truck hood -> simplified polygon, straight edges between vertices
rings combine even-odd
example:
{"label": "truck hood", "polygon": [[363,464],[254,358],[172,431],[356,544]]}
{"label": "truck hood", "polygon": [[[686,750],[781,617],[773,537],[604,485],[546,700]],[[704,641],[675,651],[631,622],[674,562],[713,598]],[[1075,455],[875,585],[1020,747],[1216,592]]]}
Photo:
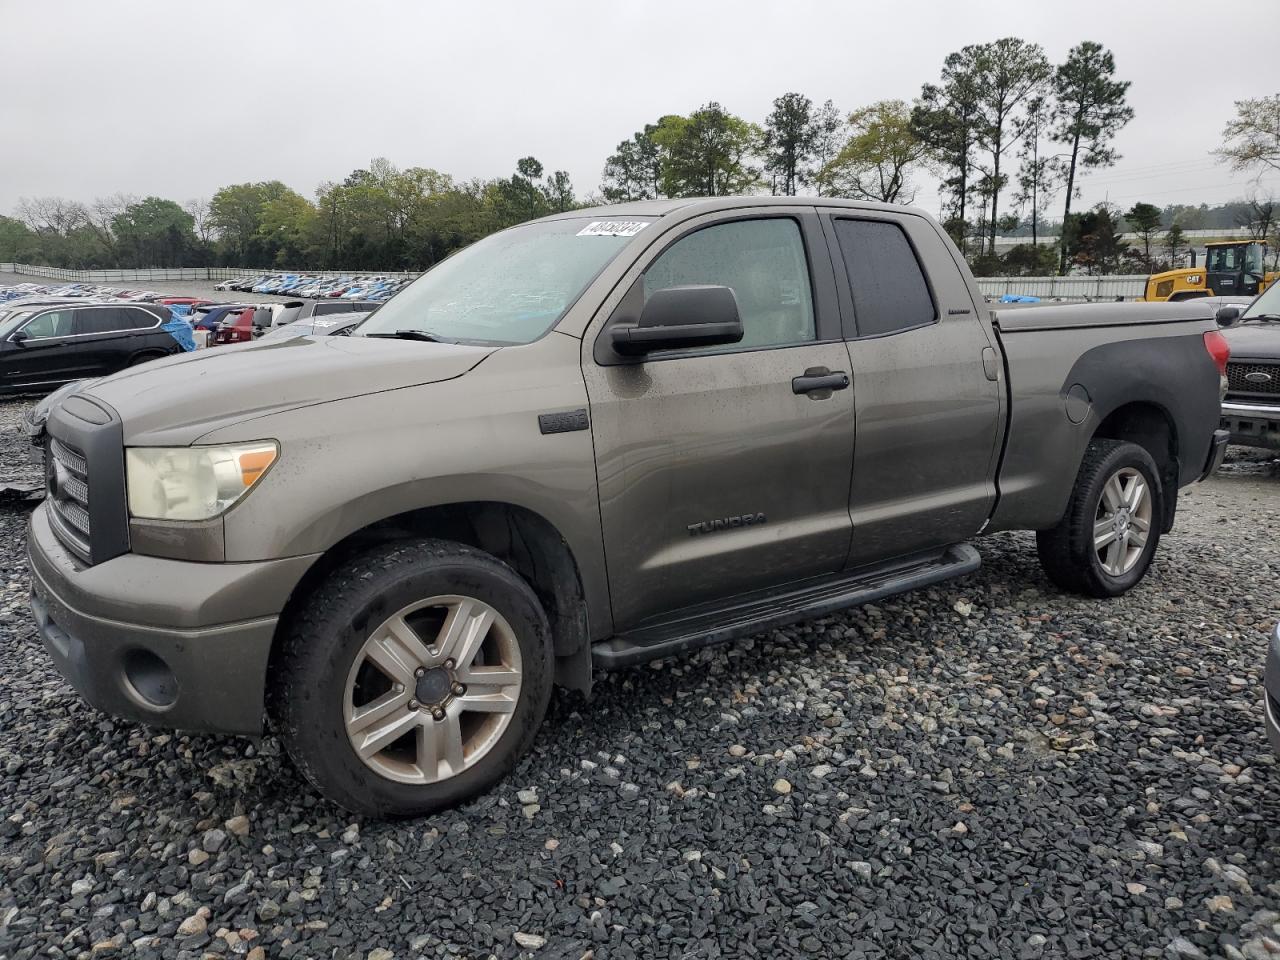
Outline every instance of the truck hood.
{"label": "truck hood", "polygon": [[1251,321],[1221,330],[1228,342],[1233,358],[1269,359],[1280,360],[1280,322]]}
{"label": "truck hood", "polygon": [[212,348],[150,362],[89,384],[84,392],[116,409],[123,421],[126,443],[142,445],[187,445],[214,429],[290,409],[456,378],[470,370],[498,348],[403,340],[344,336],[340,337],[302,337],[270,342]]}

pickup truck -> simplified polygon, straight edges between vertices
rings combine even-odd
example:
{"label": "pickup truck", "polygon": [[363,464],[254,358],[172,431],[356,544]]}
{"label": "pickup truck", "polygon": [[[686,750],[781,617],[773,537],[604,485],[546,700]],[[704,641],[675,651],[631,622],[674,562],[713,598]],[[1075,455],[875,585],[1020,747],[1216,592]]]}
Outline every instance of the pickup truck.
{"label": "pickup truck", "polygon": [[1216,317],[1232,352],[1227,368],[1228,388],[1222,405],[1223,427],[1229,431],[1231,443],[1280,451],[1280,283],[1272,285],[1254,300],[1243,305],[1226,304],[1217,308]]}
{"label": "pickup truck", "polygon": [[1107,599],[1136,586],[1173,521],[1179,488],[1212,472],[1226,448],[1218,413],[1227,348],[1208,309],[1189,303],[1024,306],[992,314],[953,244],[930,216],[900,206],[768,197],[658,200],[565,213],[498,232],[442,262],[344,336],[264,341],[149,364],[64,395],[48,414],[48,496],[29,521],[33,618],[56,665],[87,701],[115,714],[166,727],[256,735],[273,729],[311,784],[351,811],[405,816],[450,806],[491,787],[531,745],[555,685],[589,691],[594,671],[641,663],[974,572],[981,560],[969,539],[1000,530],[1035,530],[1042,568],[1060,588]]}

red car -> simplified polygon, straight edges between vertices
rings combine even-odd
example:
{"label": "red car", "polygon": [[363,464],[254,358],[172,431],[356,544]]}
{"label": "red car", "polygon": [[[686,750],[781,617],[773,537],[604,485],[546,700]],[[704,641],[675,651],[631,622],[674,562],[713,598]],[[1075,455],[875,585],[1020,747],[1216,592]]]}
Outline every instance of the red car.
{"label": "red car", "polygon": [[200,306],[212,303],[213,302],[206,299],[187,297],[165,297],[157,301],[161,304],[170,306],[175,305]]}
{"label": "red car", "polygon": [[228,318],[220,323],[209,342],[209,346],[249,342],[260,336],[272,325],[272,310],[268,307],[249,307],[240,311],[228,314]]}

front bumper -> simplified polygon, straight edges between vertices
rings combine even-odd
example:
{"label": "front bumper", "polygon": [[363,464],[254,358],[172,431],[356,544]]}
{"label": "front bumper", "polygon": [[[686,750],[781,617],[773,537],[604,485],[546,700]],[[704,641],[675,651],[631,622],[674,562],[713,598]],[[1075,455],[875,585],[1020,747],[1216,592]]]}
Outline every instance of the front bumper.
{"label": "front bumper", "polygon": [[1265,721],[1268,737],[1274,751],[1280,756],[1280,624],[1277,624],[1271,636],[1266,657],[1264,676],[1264,705]]}
{"label": "front bumper", "polygon": [[315,559],[309,556],[251,563],[198,563],[128,554],[86,568],[53,536],[46,502],[33,512],[28,529],[28,555],[32,587],[31,608],[41,639],[60,672],[87,701],[105,712],[161,727],[255,735],[262,733],[267,667],[278,616],[294,587]]}
{"label": "front bumper", "polygon": [[1230,433],[1230,443],[1280,451],[1280,405],[1260,404],[1231,401],[1223,401],[1221,427]]}

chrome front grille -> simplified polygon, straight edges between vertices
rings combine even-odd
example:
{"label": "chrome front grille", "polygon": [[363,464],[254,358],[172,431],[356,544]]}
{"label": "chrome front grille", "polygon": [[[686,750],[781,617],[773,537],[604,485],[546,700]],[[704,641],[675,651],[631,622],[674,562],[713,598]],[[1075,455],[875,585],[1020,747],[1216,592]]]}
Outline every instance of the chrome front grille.
{"label": "chrome front grille", "polygon": [[1237,395],[1265,403],[1280,402],[1280,362],[1271,363],[1251,361],[1233,361],[1228,362],[1227,368],[1228,386],[1228,396]]}
{"label": "chrome front grille", "polygon": [[53,437],[50,443],[50,455],[46,470],[47,498],[50,504],[53,530],[64,545],[86,563],[90,562],[91,551],[90,496],[87,463],[83,454]]}

